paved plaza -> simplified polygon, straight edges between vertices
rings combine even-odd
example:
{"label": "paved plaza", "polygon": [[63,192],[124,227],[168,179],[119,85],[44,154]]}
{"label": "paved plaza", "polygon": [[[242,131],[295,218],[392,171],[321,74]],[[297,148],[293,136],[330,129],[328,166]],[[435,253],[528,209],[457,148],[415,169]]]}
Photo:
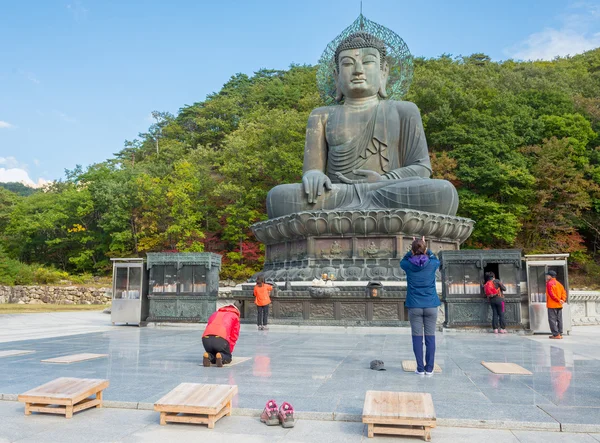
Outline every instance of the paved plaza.
{"label": "paved plaza", "polygon": [[[431,392],[440,426],[432,434],[434,440],[457,441],[484,435],[486,441],[600,441],[593,433],[600,433],[600,327],[578,327],[562,341],[549,340],[546,336],[496,335],[464,332],[438,334],[437,361],[444,371],[428,379],[402,371],[401,360],[413,359],[408,328],[335,328],[272,326],[270,331],[260,332],[250,325],[244,325],[234,355],[251,359],[224,369],[202,367],[201,325],[189,325],[140,328],[134,327],[111,327],[109,315],[93,313],[33,314],[0,317],[0,350],[16,349],[35,350],[34,354],[0,358],[0,392],[5,400],[15,399],[16,395],[58,377],[108,378],[111,384],[104,396],[107,408],[82,412],[70,420],[54,416],[37,415],[24,417],[22,404],[11,401],[0,402],[0,441],[71,441],[65,435],[76,441],[78,431],[96,435],[91,441],[167,441],[175,436],[178,441],[201,437],[206,441],[222,441],[223,434],[243,434],[242,441],[367,441],[364,426],[359,422],[366,390]],[[158,413],[151,411],[153,402],[182,382],[238,384],[240,393],[234,401],[234,416],[224,418],[212,432],[201,426],[179,425],[158,426]],[[271,397],[278,402],[288,401],[295,407],[299,421],[295,429],[289,430],[267,428],[255,418]],[[514,362],[533,372],[532,376],[494,375],[481,365],[481,361]],[[108,354],[107,358],[65,365],[41,363],[41,359],[86,352]],[[370,371],[369,362],[374,359],[384,360],[388,371]],[[46,338],[43,332],[45,323],[54,325]],[[380,441],[396,441],[392,437]],[[20,337],[15,328],[23,331]]]}

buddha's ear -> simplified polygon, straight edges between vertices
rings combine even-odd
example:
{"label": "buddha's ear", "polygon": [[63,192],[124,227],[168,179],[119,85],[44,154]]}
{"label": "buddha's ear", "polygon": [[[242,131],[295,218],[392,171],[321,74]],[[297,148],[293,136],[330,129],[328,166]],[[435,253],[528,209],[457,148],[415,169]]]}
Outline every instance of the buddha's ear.
{"label": "buddha's ear", "polygon": [[380,88],[378,92],[378,95],[383,99],[387,98],[387,94],[386,90],[387,82],[389,74],[389,66],[387,62],[386,60],[383,67],[381,70],[381,77]]}
{"label": "buddha's ear", "polygon": [[334,69],[333,76],[334,74],[335,87],[336,91],[335,92],[335,101],[339,103],[340,102],[341,102],[343,98],[343,94],[339,86],[337,69]]}

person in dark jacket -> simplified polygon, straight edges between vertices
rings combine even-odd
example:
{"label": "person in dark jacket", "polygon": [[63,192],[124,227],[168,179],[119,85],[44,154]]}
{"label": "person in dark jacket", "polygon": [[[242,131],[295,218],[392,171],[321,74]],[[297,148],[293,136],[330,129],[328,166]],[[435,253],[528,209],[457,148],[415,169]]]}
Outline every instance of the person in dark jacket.
{"label": "person in dark jacket", "polygon": [[232,359],[232,354],[239,336],[240,326],[240,313],[238,309],[235,305],[231,304],[222,307],[212,314],[208,321],[207,326],[203,334],[202,341],[205,352],[203,356],[203,366],[208,367],[212,364],[222,367],[225,364],[231,363]]}
{"label": "person in dark jacket", "polygon": [[[501,334],[507,334],[504,314],[504,296],[503,294],[506,290],[506,288],[500,280],[495,278],[495,274],[492,272],[486,272],[484,275],[485,279],[484,292],[490,303],[492,310],[492,322],[493,332],[497,334],[500,332]],[[497,328],[500,327],[500,331]]]}
{"label": "person in dark jacket", "polygon": [[[414,240],[410,250],[401,261],[400,266],[406,273],[407,281],[407,295],[405,305],[408,309],[409,319],[411,326],[413,350],[416,358],[417,368],[415,372],[419,375],[433,375],[435,354],[435,332],[438,310],[441,303],[436,291],[436,272],[440,264],[438,259],[431,250],[427,249],[424,239]],[[426,345],[425,364],[423,360],[423,338]]]}

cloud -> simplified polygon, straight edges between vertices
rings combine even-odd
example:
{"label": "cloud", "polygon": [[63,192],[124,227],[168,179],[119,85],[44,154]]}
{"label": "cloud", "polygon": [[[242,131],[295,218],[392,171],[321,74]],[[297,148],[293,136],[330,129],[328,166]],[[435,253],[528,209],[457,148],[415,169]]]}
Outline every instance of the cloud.
{"label": "cloud", "polygon": [[559,18],[563,25],[558,28],[552,28],[548,27],[539,32],[533,33],[523,41],[511,48],[504,50],[506,54],[512,58],[523,60],[551,60],[559,56],[575,55],[596,48],[600,46],[600,5],[579,2],[568,5],[569,14],[562,14]]}
{"label": "cloud", "polygon": [[513,58],[524,60],[551,60],[558,56],[565,56],[578,54],[599,47],[600,45],[600,32],[589,35],[585,35],[577,31],[568,29],[563,29],[559,30],[548,28],[541,32],[530,35],[521,45],[521,48],[512,54]]}
{"label": "cloud", "polygon": [[5,129],[14,128],[14,125],[11,124],[5,121],[0,120],[0,129]]}
{"label": "cloud", "polygon": [[41,83],[34,73],[25,71],[19,69],[17,72],[28,80],[35,84],[39,84]]}
{"label": "cloud", "polygon": [[11,156],[7,157],[0,157],[0,165],[2,165],[8,168],[15,168],[17,167],[22,168],[26,168],[27,165],[23,164],[20,163],[15,157]]}
{"label": "cloud", "polygon": [[70,123],[76,123],[77,120],[63,112],[56,110],[55,111],[54,109],[53,114],[58,117],[65,122]]}
{"label": "cloud", "polygon": [[26,78],[30,81],[36,84],[40,84],[40,82],[33,73],[26,73]]}
{"label": "cloud", "polygon": [[26,170],[19,168],[9,168],[5,169],[0,167],[0,182],[18,182],[30,187],[35,188],[39,188],[44,186],[50,182],[42,178],[38,179],[37,183],[32,180]]}
{"label": "cloud", "polygon": [[89,11],[87,8],[85,8],[81,2],[76,0],[66,5],[67,10],[69,10],[73,17],[76,22],[80,22],[86,19]]}

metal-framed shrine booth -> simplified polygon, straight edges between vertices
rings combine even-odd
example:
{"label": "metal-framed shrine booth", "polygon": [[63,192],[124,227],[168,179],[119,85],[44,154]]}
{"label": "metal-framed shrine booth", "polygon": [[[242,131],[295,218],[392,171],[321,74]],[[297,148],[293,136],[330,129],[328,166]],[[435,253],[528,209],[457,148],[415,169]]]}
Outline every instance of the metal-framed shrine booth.
{"label": "metal-framed shrine booth", "polygon": [[522,268],[521,250],[468,250],[452,251],[446,250],[440,252],[442,283],[442,298],[445,309],[445,327],[489,326],[491,322],[491,310],[482,290],[485,272],[491,271],[506,285],[505,299],[505,320],[509,326],[521,325],[522,321],[521,311],[522,297],[520,287]]}
{"label": "metal-framed shrine booth", "polygon": [[147,253],[147,266],[149,273],[149,322],[206,322],[211,314],[216,310],[219,282],[219,273],[221,265],[221,256],[213,253]]}

